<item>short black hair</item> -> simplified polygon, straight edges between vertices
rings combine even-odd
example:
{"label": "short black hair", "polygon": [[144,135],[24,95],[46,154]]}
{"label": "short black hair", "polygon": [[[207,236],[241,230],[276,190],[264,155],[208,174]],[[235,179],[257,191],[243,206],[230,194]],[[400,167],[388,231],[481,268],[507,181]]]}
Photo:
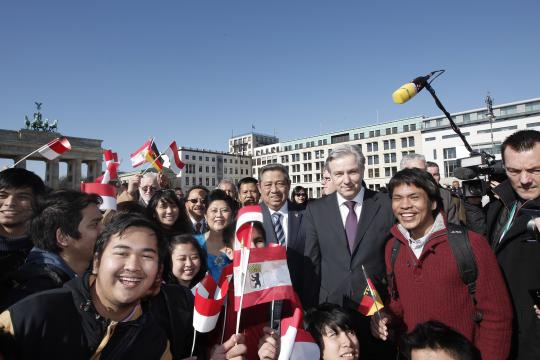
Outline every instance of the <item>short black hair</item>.
{"label": "short black hair", "polygon": [[149,219],[156,222],[161,227],[157,218],[156,209],[161,201],[171,204],[173,204],[177,206],[179,210],[177,219],[170,230],[171,232],[178,233],[190,233],[192,230],[192,224],[187,213],[185,206],[183,206],[173,190],[169,189],[160,189],[155,192],[149,201],[146,210],[146,214]]}
{"label": "short black hair", "polygon": [[121,213],[113,218],[112,220],[105,228],[98,238],[95,245],[94,252],[95,256],[100,259],[112,236],[117,235],[121,236],[129,227],[141,227],[146,228],[155,233],[157,241],[158,257],[160,264],[163,264],[167,254],[167,247],[160,230],[154,223],[141,214]]}
{"label": "short black hair", "polygon": [[437,321],[429,321],[427,322],[418,324],[411,332],[403,336],[402,341],[403,345],[402,350],[405,356],[409,359],[411,359],[412,350],[429,349],[443,351],[456,360],[480,360],[481,358],[479,351],[465,336],[442,323]]}
{"label": "short black hair", "polygon": [[436,202],[437,205],[435,210],[433,210],[432,214],[435,218],[441,210],[443,205],[438,186],[437,185],[432,175],[425,170],[414,168],[406,168],[396,173],[391,179],[388,185],[388,191],[391,199],[396,187],[404,184],[413,185],[425,191],[428,197],[431,202]]}
{"label": "short black hair", "polygon": [[353,315],[349,310],[338,305],[329,303],[323,303],[314,308],[310,309],[306,314],[304,318],[304,327],[313,337],[319,346],[322,353],[323,349],[323,336],[326,335],[326,328],[329,328],[335,332],[344,331],[353,331],[356,335],[356,328],[353,321]]}
{"label": "short black hair", "polygon": [[530,150],[538,143],[540,143],[540,132],[535,130],[522,130],[516,132],[509,136],[505,139],[501,146],[501,152],[503,163],[505,162],[504,154],[507,147],[509,147],[515,151],[522,152]]}
{"label": "short black hair", "polygon": [[168,263],[170,271],[169,278],[169,282],[174,283],[179,283],[172,272],[172,254],[176,246],[183,244],[191,244],[195,248],[198,253],[200,259],[201,265],[200,270],[192,280],[190,284],[190,288],[200,282],[204,277],[208,269],[207,264],[207,259],[206,254],[197,240],[193,235],[189,234],[184,234],[180,235],[177,235],[170,238],[168,246],[169,253],[168,259],[169,263]]}
{"label": "short black hair", "polygon": [[264,173],[270,171],[279,171],[283,173],[285,177],[287,182],[290,184],[291,182],[288,171],[287,167],[281,164],[276,163],[274,164],[269,164],[262,167],[259,171],[259,179],[261,179]]}
{"label": "short black hair", "polygon": [[[0,189],[12,189],[29,188],[32,190],[32,194],[35,200],[36,198],[45,194],[47,189],[42,179],[33,172],[27,170],[23,168],[9,168],[4,170],[0,171]],[[35,207],[36,201],[33,202],[33,206]]]}
{"label": "short black hair", "polygon": [[56,233],[58,228],[65,234],[77,240],[82,236],[78,229],[79,225],[82,220],[82,210],[92,204],[99,206],[102,202],[101,196],[94,194],[89,194],[73,190],[59,190],[53,192],[42,198],[38,201],[36,213],[30,224],[30,235],[35,246],[43,250],[58,253],[62,250],[57,244]]}
{"label": "short black hair", "polygon": [[431,167],[435,167],[439,168],[439,166],[436,162],[428,161],[426,163],[426,169]]}
{"label": "short black hair", "polygon": [[241,185],[250,183],[253,184],[257,185],[258,184],[258,180],[252,177],[245,177],[241,179],[240,179],[238,183],[238,189],[240,189]]}
{"label": "short black hair", "polygon": [[206,210],[207,212],[209,208],[211,203],[215,201],[219,201],[220,200],[226,202],[227,204],[230,208],[234,216],[237,210],[237,205],[233,198],[232,198],[228,195],[227,195],[225,191],[218,189],[216,189],[209,193],[208,195],[206,205]]}
{"label": "short black hair", "polygon": [[203,190],[208,196],[209,190],[205,186],[201,185],[195,185],[188,189],[188,190],[185,194],[186,199],[189,198],[190,193],[195,190]]}

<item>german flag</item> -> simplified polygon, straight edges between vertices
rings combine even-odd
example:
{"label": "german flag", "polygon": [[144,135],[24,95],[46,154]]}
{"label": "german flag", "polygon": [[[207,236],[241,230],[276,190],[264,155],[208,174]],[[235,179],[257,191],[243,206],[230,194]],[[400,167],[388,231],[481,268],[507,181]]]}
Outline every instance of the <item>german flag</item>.
{"label": "german flag", "polygon": [[359,307],[356,309],[365,316],[372,316],[376,312],[384,307],[383,303],[376,289],[370,279],[368,277],[367,281],[368,283],[365,289]]}
{"label": "german flag", "polygon": [[161,159],[160,153],[154,141],[152,139],[152,143],[145,156],[147,162],[148,162],[159,172],[161,172],[163,168],[163,162]]}

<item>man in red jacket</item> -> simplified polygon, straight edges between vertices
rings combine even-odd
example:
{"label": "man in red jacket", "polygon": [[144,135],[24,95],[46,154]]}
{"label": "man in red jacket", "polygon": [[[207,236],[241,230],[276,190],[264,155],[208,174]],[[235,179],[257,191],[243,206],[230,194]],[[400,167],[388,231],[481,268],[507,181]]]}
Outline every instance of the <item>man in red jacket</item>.
{"label": "man in red jacket", "polygon": [[[510,347],[512,311],[507,290],[495,257],[486,240],[476,233],[469,231],[468,235],[477,270],[475,304],[466,284],[461,279],[456,260],[449,243],[446,220],[441,210],[442,205],[437,186],[430,174],[420,169],[406,169],[397,173],[391,180],[388,187],[392,202],[392,209],[398,222],[391,230],[393,237],[386,245],[385,257],[387,273],[393,275],[389,277],[389,288],[392,295],[390,301],[380,315],[372,317],[371,329],[374,336],[386,341],[392,334],[412,330],[417,324],[436,319],[466,336],[480,351],[484,360],[507,359]],[[391,258],[392,250],[396,241],[402,243],[393,264]],[[474,315],[482,314],[481,321]]]}

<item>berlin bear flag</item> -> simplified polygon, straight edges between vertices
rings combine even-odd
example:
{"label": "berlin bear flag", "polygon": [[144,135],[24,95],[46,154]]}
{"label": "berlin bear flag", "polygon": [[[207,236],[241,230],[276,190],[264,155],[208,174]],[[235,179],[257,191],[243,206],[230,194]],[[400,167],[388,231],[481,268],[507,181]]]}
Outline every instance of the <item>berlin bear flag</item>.
{"label": "berlin bear flag", "polygon": [[293,289],[288,268],[285,247],[280,246],[261,248],[250,248],[251,244],[252,222],[256,221],[263,222],[261,207],[256,205],[241,208],[238,214],[236,229],[234,258],[233,262],[234,268],[235,310],[277,300],[290,299],[296,301],[297,297]]}
{"label": "berlin bear flag", "polygon": [[47,144],[39,149],[38,152],[43,156],[49,160],[54,160],[62,154],[70,150],[71,150],[71,145],[65,136],[61,138],[57,138],[52,140]]}

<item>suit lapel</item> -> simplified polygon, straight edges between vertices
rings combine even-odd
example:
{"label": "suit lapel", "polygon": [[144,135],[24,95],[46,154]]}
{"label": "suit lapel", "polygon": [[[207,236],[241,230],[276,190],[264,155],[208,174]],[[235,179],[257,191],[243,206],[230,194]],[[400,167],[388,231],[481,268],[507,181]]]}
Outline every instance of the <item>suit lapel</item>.
{"label": "suit lapel", "polygon": [[370,226],[371,223],[378,212],[380,208],[380,204],[377,203],[374,198],[375,192],[365,189],[364,197],[359,221],[358,223],[353,254],[356,252]]}
{"label": "suit lapel", "polygon": [[263,203],[261,203],[261,207],[263,216],[263,223],[265,228],[266,242],[268,244],[273,243],[277,243],[277,238],[273,227],[273,223],[267,206]]}

